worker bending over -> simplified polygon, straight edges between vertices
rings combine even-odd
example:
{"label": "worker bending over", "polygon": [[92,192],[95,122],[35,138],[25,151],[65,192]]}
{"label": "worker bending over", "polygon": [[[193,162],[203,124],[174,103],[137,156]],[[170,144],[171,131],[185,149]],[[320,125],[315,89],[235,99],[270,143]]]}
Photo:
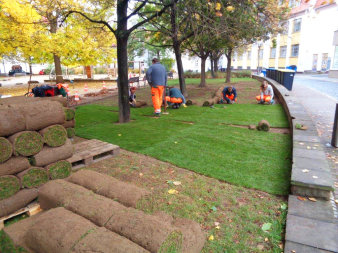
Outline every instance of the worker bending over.
{"label": "worker bending over", "polygon": [[230,104],[234,104],[232,103],[237,102],[237,93],[235,88],[231,86],[227,87],[225,87],[222,92],[222,100],[221,98],[220,103],[224,104],[225,103]]}
{"label": "worker bending over", "polygon": [[269,85],[267,81],[263,81],[263,83],[260,87],[261,96],[256,96],[256,99],[259,104],[265,104],[263,103],[272,104],[274,103],[273,97],[274,99],[274,94],[273,89],[271,85]]}
{"label": "worker bending over", "polygon": [[166,92],[166,96],[165,98],[168,103],[168,105],[172,105],[173,110],[174,109],[178,109],[182,104],[184,108],[185,107],[187,106],[185,104],[186,102],[185,98],[179,89],[172,87],[171,88],[170,86],[169,91]]}
{"label": "worker bending over", "polygon": [[166,86],[167,82],[167,73],[165,67],[161,64],[157,58],[152,59],[152,66],[150,66],[146,73],[146,78],[148,82],[151,87],[151,91],[153,106],[154,106],[155,116],[160,116],[161,114],[161,108],[163,99],[163,95],[164,87]]}
{"label": "worker bending over", "polygon": [[136,87],[131,87],[129,90],[129,102],[130,106],[134,108],[136,105]]}

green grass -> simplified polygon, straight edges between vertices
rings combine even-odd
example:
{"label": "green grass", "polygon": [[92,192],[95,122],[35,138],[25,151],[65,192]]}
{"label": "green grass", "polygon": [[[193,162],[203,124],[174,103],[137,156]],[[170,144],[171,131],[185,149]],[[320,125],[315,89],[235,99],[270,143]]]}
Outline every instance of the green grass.
{"label": "green grass", "polygon": [[27,252],[27,251],[20,247],[16,247],[12,241],[6,233],[2,230],[0,230],[0,252],[7,253],[23,253]]}
{"label": "green grass", "polygon": [[148,117],[152,114],[152,108],[133,109],[131,115],[133,121],[127,124],[115,124],[118,119],[117,107],[90,105],[77,108],[76,116],[77,125],[76,132],[78,136],[91,139],[95,138],[118,145],[122,148],[132,151],[142,153],[193,171],[238,185],[261,190],[269,193],[283,195],[288,195],[291,164],[291,139],[289,135],[261,132],[228,126],[227,124],[237,124],[241,125],[256,124],[263,119],[268,120],[272,127],[288,127],[287,119],[281,105],[266,106],[243,104],[237,104],[230,106],[217,105],[214,109],[193,106],[178,110],[169,110],[170,114],[157,118]]}

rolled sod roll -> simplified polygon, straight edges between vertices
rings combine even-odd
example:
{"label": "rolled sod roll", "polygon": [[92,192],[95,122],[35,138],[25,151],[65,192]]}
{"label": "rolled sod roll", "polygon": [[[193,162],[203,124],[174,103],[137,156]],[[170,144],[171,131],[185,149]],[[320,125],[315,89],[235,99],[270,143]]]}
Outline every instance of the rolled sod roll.
{"label": "rolled sod roll", "polygon": [[20,178],[22,187],[29,188],[34,188],[39,186],[47,182],[49,179],[47,171],[43,168],[36,167],[32,167],[16,175]]}
{"label": "rolled sod roll", "polygon": [[68,253],[74,245],[89,233],[94,231],[97,227],[91,222],[86,219],[71,212],[61,207],[50,210],[41,214],[30,227],[30,231],[25,236],[25,243],[30,249],[36,253]]}
{"label": "rolled sod roll", "polygon": [[67,133],[67,137],[69,138],[73,138],[75,135],[75,129],[71,127],[70,127],[66,129]]}
{"label": "rolled sod roll", "polygon": [[12,96],[14,97],[2,98],[0,101],[0,105],[11,105],[16,104],[27,103],[34,102],[38,100],[38,98],[31,97],[19,96]]}
{"label": "rolled sod roll", "polygon": [[50,179],[54,180],[55,179],[62,179],[67,177],[71,174],[71,170],[72,166],[71,163],[65,160],[62,160],[49,165],[46,168],[47,171]]}
{"label": "rolled sod roll", "polygon": [[29,160],[25,157],[12,157],[4,163],[0,164],[0,176],[7,175],[13,175],[25,170],[29,168],[30,166]]}
{"label": "rolled sod roll", "polygon": [[50,126],[45,128],[39,131],[40,133],[43,137],[44,141],[48,146],[53,147],[58,147],[64,145],[67,139],[67,132],[65,128],[61,125],[52,125]]}
{"label": "rolled sod roll", "polygon": [[20,190],[21,186],[19,178],[18,178],[15,176],[9,175],[5,175],[7,176],[1,176],[0,179],[0,200],[2,200],[8,198],[12,196]]}
{"label": "rolled sod roll", "polygon": [[140,108],[140,107],[148,105],[147,104],[147,102],[145,101],[136,101],[135,106],[136,108]]}
{"label": "rolled sod roll", "polygon": [[66,108],[64,109],[65,115],[65,120],[68,121],[73,120],[75,117],[75,110],[71,108]]}
{"label": "rolled sod roll", "polygon": [[147,251],[127,239],[116,234],[104,228],[99,228],[86,219],[67,210],[61,207],[50,210],[42,214],[36,218],[34,218],[34,222],[30,224],[31,226],[30,231],[27,231],[25,237],[25,244],[36,253],[61,253],[65,252],[78,253],[90,252],[111,253],[146,253]]}
{"label": "rolled sod roll", "polygon": [[62,105],[58,102],[45,100],[47,101],[38,101],[30,103],[22,104],[18,104],[12,105],[13,108],[17,108],[21,111],[25,118],[26,130],[39,130],[54,124],[63,124],[65,121],[65,114]]}
{"label": "rolled sod roll", "polygon": [[121,206],[118,203],[99,195],[95,194],[81,186],[62,180],[53,180],[40,187],[39,192],[39,201],[41,208],[45,210],[61,206],[90,220],[98,226],[103,226],[111,218],[112,212],[114,206]]}
{"label": "rolled sod roll", "polygon": [[172,225],[166,222],[161,220],[154,216],[146,214],[141,211],[131,208],[126,207],[111,199],[93,193],[93,192],[82,187],[63,180],[53,180],[42,186],[39,190],[39,201],[42,209],[47,209],[62,206],[90,220],[99,226],[103,226],[111,231],[123,236],[151,252],[169,252],[168,249],[173,249],[179,252],[182,245],[182,233]]}
{"label": "rolled sod roll", "polygon": [[150,192],[144,189],[138,187],[132,184],[126,183],[116,179],[110,176],[93,171],[89,170],[81,170],[71,175],[67,180],[68,181],[82,186],[98,194],[117,201],[126,206],[131,207],[136,207],[138,202],[144,197],[150,194]]}
{"label": "rolled sod roll", "polygon": [[88,234],[74,246],[73,250],[69,253],[99,252],[102,253],[145,253],[149,252],[138,245],[123,237],[102,227],[101,227]]}
{"label": "rolled sod roll", "polygon": [[52,147],[44,146],[42,150],[37,154],[31,157],[30,159],[31,165],[41,167],[48,165],[60,160],[64,160],[71,157],[73,154],[73,150],[74,152],[73,146],[70,140],[68,138],[63,146],[57,147]]}
{"label": "rolled sod roll", "polygon": [[269,122],[265,120],[261,120],[258,124],[257,126],[257,130],[262,131],[268,131],[270,130],[270,126]]}
{"label": "rolled sod roll", "polygon": [[59,102],[63,107],[67,107],[67,98],[59,96],[56,96],[52,97],[44,97],[39,99],[44,100],[46,100]]}
{"label": "rolled sod roll", "polygon": [[189,99],[189,100],[186,101],[186,105],[189,106],[194,105],[192,104],[196,104],[196,102],[194,102],[194,101]]}
{"label": "rolled sod roll", "polygon": [[0,137],[0,167],[2,162],[3,163],[9,159],[12,155],[13,151],[13,149],[12,145],[6,138]]}
{"label": "rolled sod roll", "polygon": [[24,207],[32,201],[38,197],[38,190],[36,189],[22,189],[20,191],[8,198],[0,201],[0,217],[2,217],[10,214]]}
{"label": "rolled sod roll", "polygon": [[208,100],[203,103],[203,106],[211,106],[218,103],[220,99],[217,97],[213,97],[215,98],[212,98]]}
{"label": "rolled sod roll", "polygon": [[73,119],[74,120],[66,121],[62,124],[65,128],[71,128],[69,127],[74,128],[75,126],[75,120]]}
{"label": "rolled sod roll", "polygon": [[13,144],[14,152],[15,155],[29,156],[34,155],[38,153],[42,150],[43,144],[44,142],[42,137],[38,132],[32,131],[24,131],[16,133],[8,138],[11,143]]}
{"label": "rolled sod roll", "polygon": [[21,131],[24,131],[26,127],[24,115],[22,113],[19,109],[10,107],[11,106],[0,106],[0,136],[8,136]]}

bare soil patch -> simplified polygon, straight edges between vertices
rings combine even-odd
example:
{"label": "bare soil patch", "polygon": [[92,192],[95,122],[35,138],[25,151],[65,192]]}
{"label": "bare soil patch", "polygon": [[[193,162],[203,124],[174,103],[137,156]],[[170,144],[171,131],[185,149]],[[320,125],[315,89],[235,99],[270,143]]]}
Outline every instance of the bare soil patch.
{"label": "bare soil patch", "polygon": [[[270,128],[269,132],[283,134],[290,134],[290,128],[282,128],[274,127],[270,127]],[[244,125],[228,124],[224,124],[226,123],[222,124],[223,125],[231,126],[232,127],[236,127],[240,128],[249,129],[249,126],[248,125]]]}

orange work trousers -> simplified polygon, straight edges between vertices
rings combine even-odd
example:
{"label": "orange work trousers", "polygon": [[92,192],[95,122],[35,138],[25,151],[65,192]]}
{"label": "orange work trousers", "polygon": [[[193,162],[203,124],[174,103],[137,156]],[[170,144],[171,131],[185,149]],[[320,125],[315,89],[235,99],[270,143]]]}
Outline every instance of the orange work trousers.
{"label": "orange work trousers", "polygon": [[226,97],[231,100],[236,102],[237,102],[237,98],[234,100],[234,94],[230,95],[230,96],[226,94]]}
{"label": "orange work trousers", "polygon": [[[264,95],[263,97],[263,101],[266,102],[270,102],[271,100],[271,96],[267,95]],[[262,100],[260,95],[258,96],[256,96],[256,100],[259,101],[261,101]]]}
{"label": "orange work trousers", "polygon": [[163,99],[163,96],[164,86],[157,86],[156,88],[152,87],[151,90],[152,100],[155,113],[159,113],[161,112],[161,108]]}
{"label": "orange work trousers", "polygon": [[183,102],[182,98],[173,98],[175,97],[171,98],[170,96],[166,96],[166,101],[172,103],[178,103],[179,104]]}

